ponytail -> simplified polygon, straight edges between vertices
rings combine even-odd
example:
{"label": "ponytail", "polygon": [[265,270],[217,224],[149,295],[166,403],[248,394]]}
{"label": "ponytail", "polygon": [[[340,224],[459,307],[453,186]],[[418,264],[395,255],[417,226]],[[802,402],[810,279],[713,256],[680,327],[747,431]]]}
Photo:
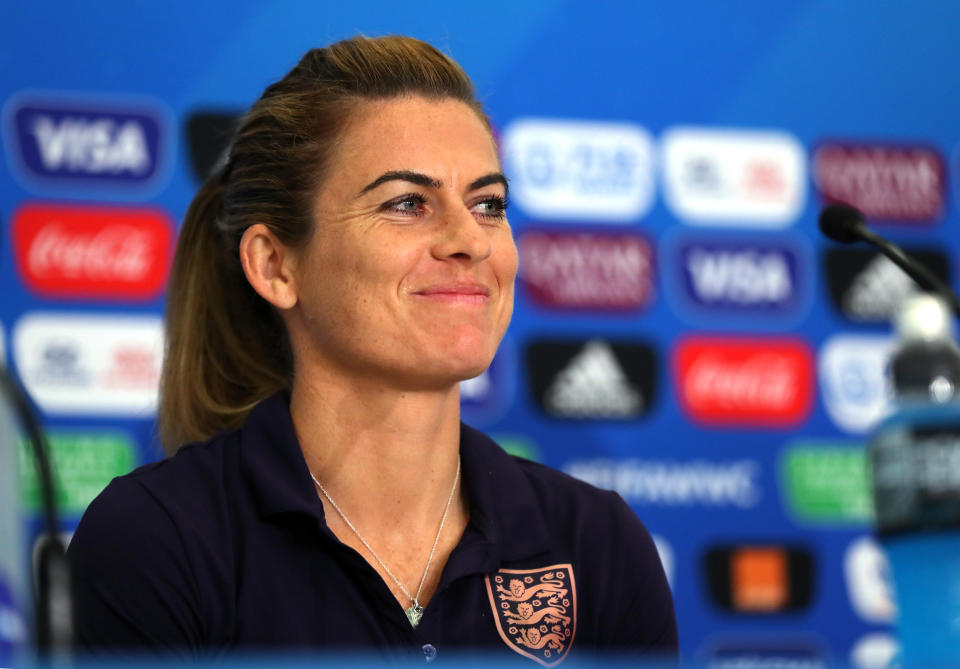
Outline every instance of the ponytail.
{"label": "ponytail", "polygon": [[279,315],[253,291],[243,274],[239,260],[238,240],[230,240],[219,224],[224,192],[221,175],[217,173],[208,178],[191,203],[180,232],[166,297],[166,348],[161,379],[159,418],[160,437],[166,452],[171,455],[182,443],[205,439],[222,430],[240,426],[251,408],[260,400],[291,385],[292,365],[286,332]]}

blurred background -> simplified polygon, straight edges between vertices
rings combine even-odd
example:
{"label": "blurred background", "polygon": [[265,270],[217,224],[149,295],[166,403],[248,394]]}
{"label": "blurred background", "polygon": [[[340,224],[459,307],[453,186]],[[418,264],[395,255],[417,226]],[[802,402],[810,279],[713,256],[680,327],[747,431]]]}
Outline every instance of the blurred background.
{"label": "blurred background", "polygon": [[[960,4],[952,2],[573,2],[254,2],[246,0],[154,3],[104,0],[94,3],[6,3],[0,10],[0,91],[3,155],[0,159],[0,355],[31,393],[49,433],[67,531],[111,478],[161,456],[153,423],[162,350],[163,288],[179,223],[200,180],[218,161],[236,117],[307,50],[352,35],[407,34],[429,41],[456,59],[472,77],[496,129],[511,188],[510,218],[522,259],[515,318],[491,370],[463,386],[463,420],[491,434],[506,448],[622,494],[655,536],[674,593],[684,658],[721,666],[745,657],[766,658],[771,666],[876,665],[892,653],[895,615],[885,559],[873,539],[864,442],[890,406],[885,370],[892,344],[889,316],[914,286],[900,271],[868,249],[835,247],[817,233],[817,213],[836,199],[861,207],[877,230],[911,250],[953,287],[960,246],[957,205],[960,86],[952,71],[960,61]],[[20,458],[20,485],[29,545],[40,532],[36,476],[26,456]]]}

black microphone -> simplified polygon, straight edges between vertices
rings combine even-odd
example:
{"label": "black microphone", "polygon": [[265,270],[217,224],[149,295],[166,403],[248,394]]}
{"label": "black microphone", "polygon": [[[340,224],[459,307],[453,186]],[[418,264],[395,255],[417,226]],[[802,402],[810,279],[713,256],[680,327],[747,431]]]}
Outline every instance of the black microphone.
{"label": "black microphone", "polygon": [[822,233],[831,240],[846,244],[864,241],[875,247],[899,267],[924,290],[938,294],[948,302],[956,315],[960,318],[960,301],[955,292],[921,264],[909,256],[898,246],[877,234],[868,228],[863,213],[849,205],[839,203],[826,206],[821,212],[819,219],[819,227]]}

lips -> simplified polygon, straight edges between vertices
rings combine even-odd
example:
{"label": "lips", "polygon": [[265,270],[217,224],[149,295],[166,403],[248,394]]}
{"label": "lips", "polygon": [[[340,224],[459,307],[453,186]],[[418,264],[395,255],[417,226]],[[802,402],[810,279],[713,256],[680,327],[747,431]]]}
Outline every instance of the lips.
{"label": "lips", "polygon": [[451,284],[449,285],[441,285],[431,286],[414,291],[414,294],[427,296],[448,294],[451,295],[469,295],[489,297],[491,292],[486,286],[479,284]]}
{"label": "lips", "polygon": [[438,284],[425,287],[412,292],[414,296],[452,302],[473,304],[486,303],[491,294],[491,290],[485,285],[473,283],[456,283],[452,284]]}

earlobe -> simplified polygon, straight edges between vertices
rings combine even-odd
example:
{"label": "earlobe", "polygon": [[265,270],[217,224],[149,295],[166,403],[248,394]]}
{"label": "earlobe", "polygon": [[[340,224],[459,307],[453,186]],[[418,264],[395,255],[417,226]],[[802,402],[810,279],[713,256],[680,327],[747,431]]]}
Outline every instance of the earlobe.
{"label": "earlobe", "polygon": [[281,243],[265,224],[258,223],[247,228],[240,241],[239,248],[240,259],[246,278],[256,292],[267,301],[279,309],[291,309],[297,302],[296,285],[292,268],[293,256],[290,249]]}

